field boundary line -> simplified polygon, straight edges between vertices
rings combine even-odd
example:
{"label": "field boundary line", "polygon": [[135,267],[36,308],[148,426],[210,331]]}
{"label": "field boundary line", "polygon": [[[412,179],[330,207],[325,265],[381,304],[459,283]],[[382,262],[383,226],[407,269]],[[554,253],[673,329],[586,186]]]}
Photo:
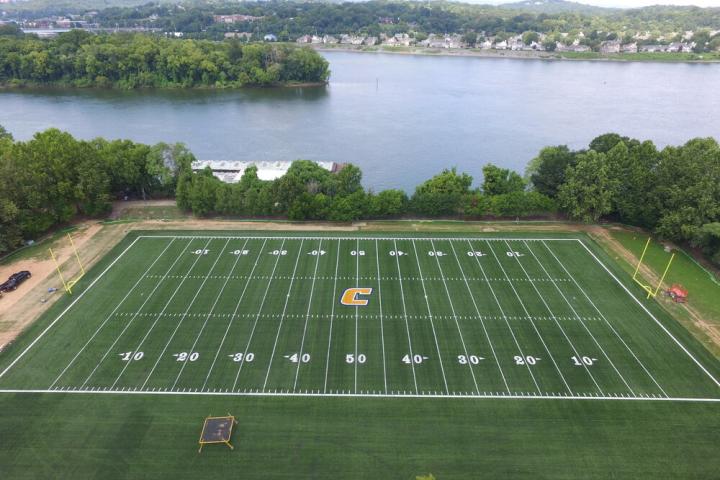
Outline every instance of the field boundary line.
{"label": "field boundary line", "polygon": [[264,240],[258,251],[259,252],[254,263],[241,294],[236,305],[227,327],[216,352],[212,363],[209,369],[202,387],[203,390],[205,388],[219,356],[221,350],[225,342],[230,329],[237,315],[238,311],[250,282],[253,277],[253,274],[262,256],[267,240]]}
{"label": "field boundary line", "polygon": [[[555,314],[552,310],[539,290],[533,281],[520,260],[517,255],[513,255],[513,256],[522,270],[524,274],[530,281],[531,286],[545,307],[557,326],[560,330],[578,359],[582,357],[575,345],[570,339],[565,330],[557,319]],[[582,366],[590,378],[597,388],[601,396],[605,394],[586,364],[581,361]],[[505,241],[507,248],[511,251],[513,250],[509,242]],[[533,256],[538,263],[540,263],[533,253]],[[529,249],[527,243],[523,244]]]}
{"label": "field boundary line", "polygon": [[[454,306],[447,284],[444,280],[444,273],[441,266],[438,255],[434,255],[440,274],[443,279],[443,283],[452,313],[464,351],[469,369],[472,377],[476,392],[480,393],[470,358],[470,355],[467,348],[457,316]],[[431,246],[433,251],[437,252],[434,241],[431,241]]]}
{"label": "field boundary line", "polygon": [[701,364],[673,334],[651,313],[641,301],[636,298],[632,293],[597,257],[585,244],[582,240],[576,239],[583,247],[625,291],[654,321],[696,364],[719,388],[720,386],[720,382]]}
{"label": "field boundary line", "polygon": [[367,241],[382,240],[388,241],[405,240],[409,241],[414,240],[426,241],[435,240],[442,240],[465,241],[471,240],[492,241],[520,241],[524,240],[535,241],[561,241],[566,242],[579,241],[579,239],[574,237],[562,238],[544,238],[528,237],[524,238],[512,237],[434,237],[404,237],[400,236],[396,237],[380,236],[324,236],[320,235],[300,236],[263,236],[241,235],[139,235],[138,238],[171,238],[194,239],[241,239],[290,240],[357,240]]}
{"label": "field boundary line", "polygon": [[416,375],[414,365],[414,354],[412,348],[406,305],[404,294],[404,289],[402,281],[402,275],[399,262],[399,258],[397,246],[397,241],[393,239],[393,246],[396,254],[393,256],[395,257],[398,271],[398,275],[400,279],[399,283],[401,292],[401,297],[406,328],[410,359],[410,363],[412,371],[416,395],[418,392],[418,388]]}
{"label": "field boundary line", "polygon": [[[243,354],[233,385],[232,390],[234,390],[236,386],[246,358],[255,330],[267,297],[267,294],[272,284],[275,271],[281,257],[281,255],[277,255],[271,274],[258,310],[245,348]],[[285,243],[285,239],[282,240],[279,250],[282,251]]]}
{"label": "field boundary line", "polygon": [[468,291],[469,296],[471,299],[478,318],[479,319],[494,358],[497,365],[506,388],[509,394],[510,389],[496,353],[485,324],[476,301],[473,294],[458,257],[452,241],[449,242],[460,271],[464,279],[464,282]]}
{"label": "field boundary line", "polygon": [[199,391],[163,391],[76,389],[69,388],[64,390],[41,390],[0,389],[0,394],[72,394],[81,395],[85,394],[96,395],[125,395],[206,396],[237,396],[260,397],[313,397],[360,398],[364,397],[373,398],[400,398],[451,399],[497,399],[520,400],[558,400],[581,401],[631,401],[664,402],[711,403],[720,403],[720,398],[693,397],[609,396],[583,396],[535,394],[530,395],[514,394],[501,395],[493,394],[470,395],[466,394],[405,394],[363,393],[359,394],[349,393],[310,393],[274,392],[235,392],[231,391],[223,392]]}
{"label": "field boundary line", "polygon": [[[635,393],[609,356],[591,331],[586,325],[582,317],[577,312],[555,281],[551,281],[553,285],[563,298],[572,311],[574,315],[593,340],[615,371],[631,393],[631,394],[635,395]],[[551,278],[545,267],[528,244],[525,243],[527,249],[532,255],[547,277]]]}
{"label": "field boundary line", "polygon": [[[143,337],[137,347],[132,350],[133,353],[139,350],[162,316],[170,303],[184,283],[183,279],[173,292],[173,293],[165,304],[161,313],[153,323],[150,328]],[[117,383],[132,362],[131,360],[127,361],[110,388],[114,388]],[[197,254],[197,258],[193,262],[187,272],[189,274],[194,268],[202,256]],[[86,385],[92,375],[97,370],[94,370],[86,380],[82,386]],[[203,250],[207,249],[212,240],[210,238],[203,248]],[[106,353],[107,354],[113,346],[111,346]],[[182,255],[178,255],[178,261]],[[191,240],[188,245],[193,242]]]}
{"label": "field boundary line", "polygon": [[[208,322],[216,308],[218,302],[222,296],[223,293],[242,255],[238,254],[234,262],[228,275],[226,276],[222,286],[210,310],[207,314],[203,323],[191,347],[188,351],[188,355],[192,355],[198,342],[202,335]],[[189,359],[184,360],[173,384],[172,388],[175,388],[184,371]],[[240,250],[244,250],[248,242],[246,238]],[[223,248],[222,253],[226,253],[225,250],[229,242],[228,240]]]}
{"label": "field boundary line", "polygon": [[[302,248],[304,241],[302,238],[298,251],[292,274],[292,278],[289,285],[285,301],[276,336],[270,358],[262,389],[265,390],[271,369],[277,345],[280,334],[284,321],[286,311],[291,295],[291,291],[294,283],[294,279],[299,261],[299,259],[302,254]],[[299,363],[302,361],[301,357],[297,359]]]}
{"label": "field boundary line", "polygon": [[[520,355],[525,359],[526,356],[510,324],[507,316],[494,290],[488,281],[487,281],[491,293],[499,310],[508,328]],[[539,394],[541,391],[539,385],[528,363],[526,361],[525,364],[526,368]],[[483,277],[487,279],[487,275],[483,266],[478,257],[474,255],[476,262],[482,273]],[[467,242],[472,252],[477,250],[468,239]],[[505,382],[508,387],[509,390],[508,382]],[[498,366],[499,364],[499,358],[498,360]]]}
{"label": "field boundary line", "polygon": [[[434,340],[438,354],[438,358],[445,387],[447,393],[449,393],[449,389],[445,373],[442,359],[442,355],[437,337],[432,313],[427,293],[423,279],[421,283],[428,313]],[[423,277],[422,268],[420,264],[415,241],[413,239],[412,243],[414,252],[421,280]]]}
{"label": "field boundary line", "polygon": [[136,237],[130,245],[123,250],[113,262],[105,268],[98,277],[93,280],[83,292],[67,307],[24,349],[0,374],[1,379],[40,339],[64,316],[66,312],[70,310],[105,274],[110,268],[114,266],[129,249],[134,246],[137,241],[140,237]]}
{"label": "field boundary line", "polygon": [[337,275],[339,262],[340,246],[340,239],[337,243],[336,261],[335,274],[335,278],[333,288],[332,302],[330,318],[330,322],[328,338],[328,344],[326,360],[326,366],[324,380],[324,384],[323,391],[326,392],[327,388],[328,375],[330,358],[330,354],[332,335],[333,322],[335,315],[335,305],[336,301],[335,296],[337,293]]}
{"label": "field boundary line", "polygon": [[85,350],[103,328],[135,289],[146,276],[146,275],[160,259],[175,241],[173,238],[166,246],[135,283],[101,324],[87,341],[80,349],[52,383],[49,388],[53,388],[54,386],[63,376]]}
{"label": "field boundary line", "polygon": [[[314,274],[309,298],[308,305],[301,343],[299,351],[299,360],[302,358],[308,322],[310,317],[310,312],[312,305],[312,301],[314,292],[315,280],[317,273],[319,262],[321,256],[320,252],[322,248],[322,240],[320,240],[318,247],[318,252],[316,256],[316,261],[314,269]],[[302,363],[302,361],[298,361],[293,387],[293,391],[296,390],[300,367]]]}

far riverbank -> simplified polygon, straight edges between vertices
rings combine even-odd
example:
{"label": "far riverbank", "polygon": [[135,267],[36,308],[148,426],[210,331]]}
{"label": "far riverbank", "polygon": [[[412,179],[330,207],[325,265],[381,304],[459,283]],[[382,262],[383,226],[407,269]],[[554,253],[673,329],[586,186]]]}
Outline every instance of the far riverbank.
{"label": "far riverbank", "polygon": [[310,44],[316,51],[325,52],[382,53],[406,55],[445,56],[463,57],[504,58],[528,60],[554,60],[558,61],[572,60],[618,62],[652,62],[675,63],[720,63],[720,52],[702,54],[686,53],[646,52],[604,55],[597,52],[555,52],[467,49],[437,49],[422,47],[397,47],[380,45],[372,46],[354,45]]}

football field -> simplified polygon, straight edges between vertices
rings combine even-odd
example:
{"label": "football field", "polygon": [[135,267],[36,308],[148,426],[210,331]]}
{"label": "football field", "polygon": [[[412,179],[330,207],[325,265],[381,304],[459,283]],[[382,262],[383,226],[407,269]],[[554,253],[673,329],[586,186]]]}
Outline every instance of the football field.
{"label": "football field", "polygon": [[32,338],[3,356],[0,368],[0,392],[172,395],[419,397],[577,399],[607,401],[720,401],[717,363],[667,325],[669,320],[612,266],[586,237],[554,236],[423,236],[372,236],[212,234],[158,233],[138,234],[78,285],[73,295]]}

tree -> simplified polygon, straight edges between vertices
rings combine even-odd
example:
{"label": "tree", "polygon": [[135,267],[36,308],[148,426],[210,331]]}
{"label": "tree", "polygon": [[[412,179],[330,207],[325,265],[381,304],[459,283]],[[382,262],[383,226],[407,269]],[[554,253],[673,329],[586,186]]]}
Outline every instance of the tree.
{"label": "tree", "polygon": [[368,216],[379,218],[388,217],[397,217],[407,212],[408,197],[403,190],[383,190],[376,195],[368,194]]}
{"label": "tree", "polygon": [[521,176],[516,172],[506,169],[501,168],[491,164],[487,164],[482,169],[484,178],[482,188],[484,194],[489,196],[506,194],[509,193],[523,191],[525,187],[525,183]]}
{"label": "tree", "polygon": [[525,31],[522,36],[522,40],[525,45],[529,45],[533,43],[534,42],[539,42],[540,38],[538,33],[533,31]]}
{"label": "tree", "polygon": [[694,245],[699,246],[703,249],[703,251],[715,264],[720,265],[720,222],[714,222],[703,225],[697,232],[692,242]]}
{"label": "tree", "polygon": [[542,194],[552,198],[556,197],[559,187],[565,182],[565,173],[568,166],[575,164],[575,154],[569,150],[567,146],[562,145],[560,146],[543,148],[537,157],[530,162],[526,170],[526,175],[535,190]]}
{"label": "tree", "polygon": [[570,217],[588,223],[596,222],[603,215],[611,211],[612,192],[608,172],[607,162],[604,154],[592,150],[578,155],[576,164],[568,167],[566,173],[566,181],[559,189],[558,195],[560,206],[568,213]]}
{"label": "tree", "polygon": [[193,176],[192,182],[192,186],[189,193],[189,200],[191,208],[194,214],[198,216],[203,216],[207,215],[215,210],[216,195],[216,191],[219,185],[220,181],[213,176],[212,172],[209,167]]}
{"label": "tree", "polygon": [[475,47],[477,40],[478,36],[476,32],[472,31],[468,31],[464,33],[462,37],[462,41],[470,47]]}
{"label": "tree", "polygon": [[337,195],[344,196],[354,193],[362,189],[361,181],[362,177],[362,172],[358,167],[352,164],[346,164],[335,174],[334,181],[334,185],[335,185],[333,193]]}
{"label": "tree", "polygon": [[454,215],[458,213],[460,208],[463,197],[469,193],[469,188],[472,182],[472,177],[464,173],[459,175],[455,168],[448,170],[446,169],[441,173],[417,187],[411,201],[412,209],[418,213],[429,216],[435,216]]}
{"label": "tree", "polygon": [[13,137],[11,133],[6,130],[1,124],[0,126],[0,141],[7,140],[12,141]]}

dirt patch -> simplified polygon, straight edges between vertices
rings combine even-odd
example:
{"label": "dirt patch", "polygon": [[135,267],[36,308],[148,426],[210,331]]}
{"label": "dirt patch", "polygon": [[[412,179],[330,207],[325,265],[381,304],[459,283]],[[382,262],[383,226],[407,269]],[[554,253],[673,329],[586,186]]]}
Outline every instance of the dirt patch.
{"label": "dirt patch", "polygon": [[[4,279],[16,271],[27,270],[33,275],[15,291],[4,294],[0,301],[0,350],[14,339],[24,329],[51,305],[63,295],[62,285],[57,275],[55,265],[46,249],[43,253],[35,257],[23,259],[0,267],[0,278]],[[77,230],[72,233],[73,239],[82,262],[87,269],[106,253],[121,237],[116,238],[109,234],[115,229],[104,227],[97,223],[79,224]],[[67,278],[71,278],[79,274],[79,268],[73,255],[73,251],[66,237],[62,236],[49,245],[55,253]],[[47,292],[50,287],[59,289],[53,293]]]}

